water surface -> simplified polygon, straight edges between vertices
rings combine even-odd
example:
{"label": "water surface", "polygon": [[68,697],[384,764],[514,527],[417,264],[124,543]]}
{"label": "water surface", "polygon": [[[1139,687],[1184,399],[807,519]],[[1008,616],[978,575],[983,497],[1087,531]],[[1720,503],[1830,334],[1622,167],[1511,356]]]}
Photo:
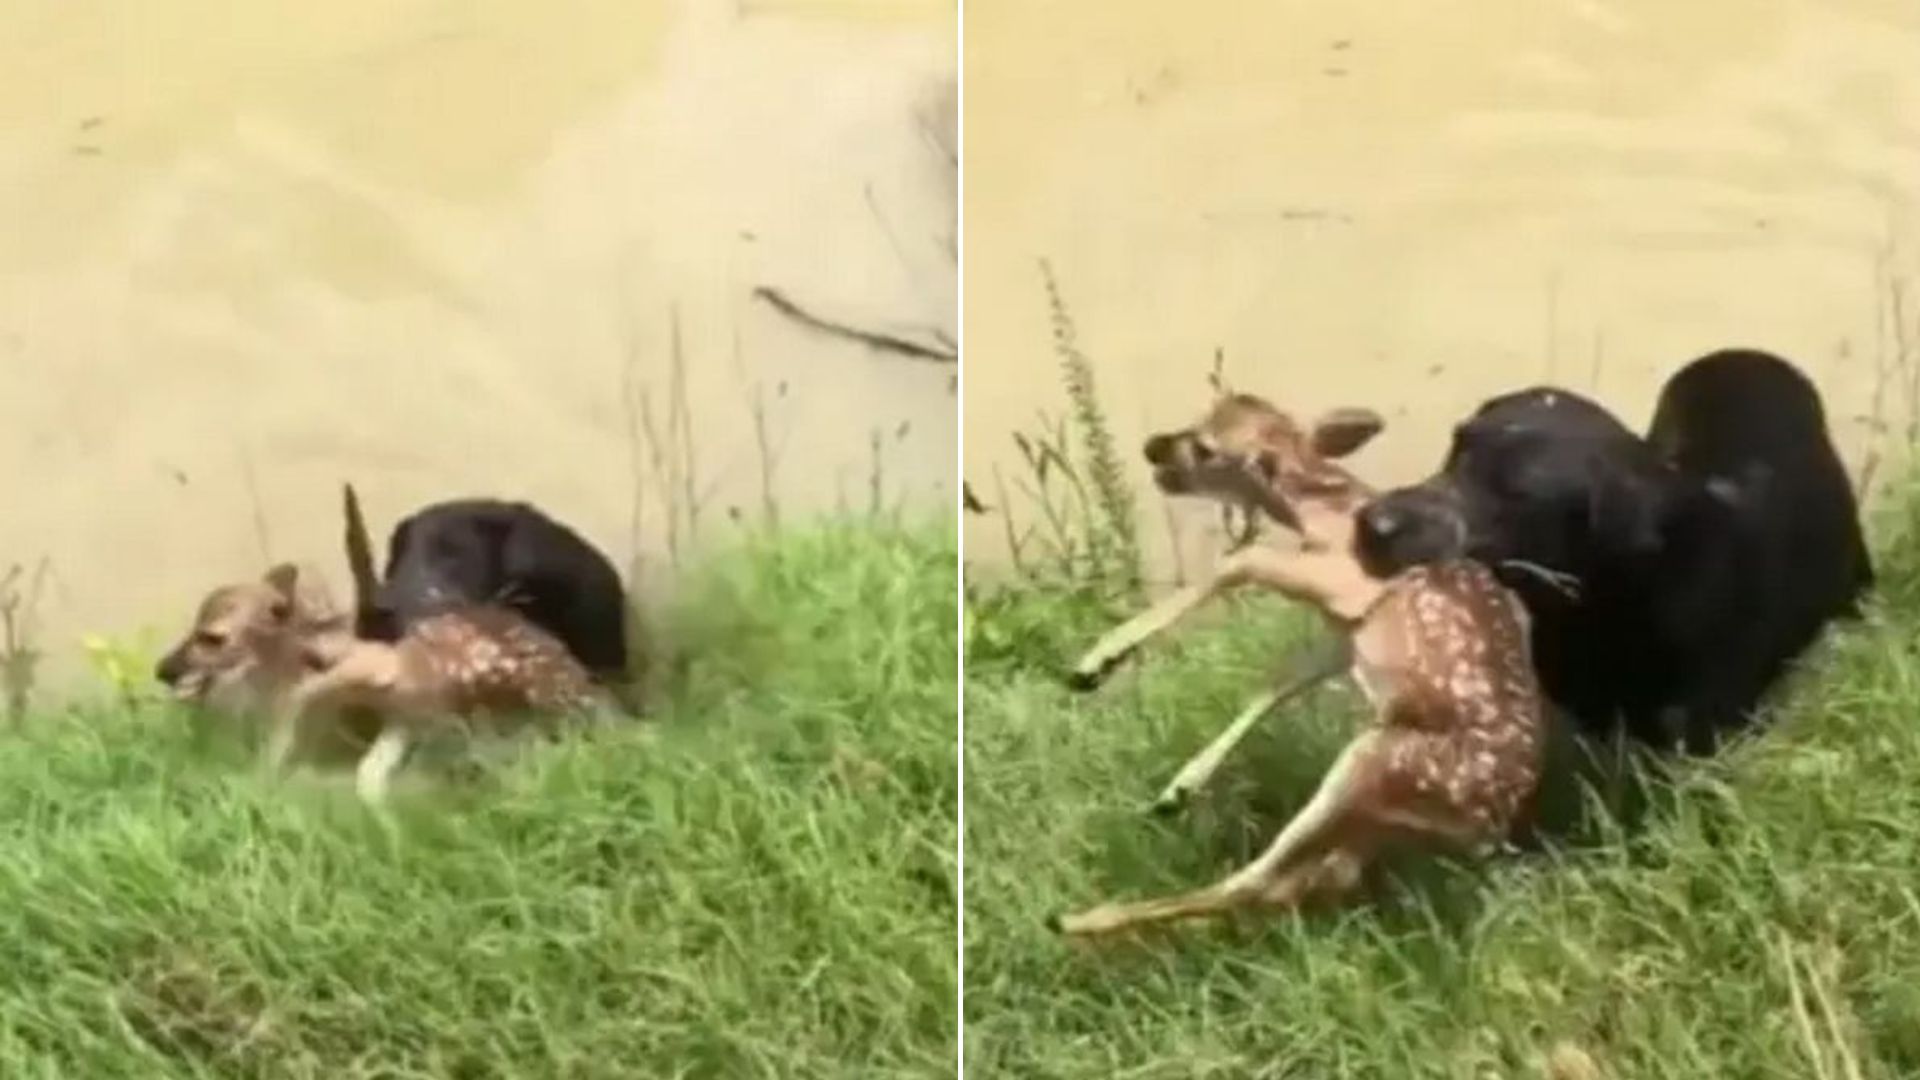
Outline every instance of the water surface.
{"label": "water surface", "polygon": [[954,174],[939,137],[953,126],[954,6],[928,0],[590,0],[558,6],[521,0],[274,5],[188,0],[159,5],[0,3],[0,441],[0,565],[50,563],[38,632],[58,671],[83,633],[176,627],[206,587],[288,558],[316,561],[342,580],[337,491],[343,478],[357,482],[378,530],[427,500],[474,493],[529,498],[578,527],[624,566],[638,553],[656,568],[776,504],[787,515],[882,503],[945,506],[953,500],[954,367],[882,353],[804,329],[753,295],[766,286],[824,318],[935,345],[955,332]]}
{"label": "water surface", "polygon": [[[967,29],[967,370],[965,477],[992,504],[995,469],[1018,469],[1010,434],[1063,407],[1036,258],[1051,257],[1139,490],[1150,490],[1136,451],[1144,432],[1186,421],[1205,405],[1216,347],[1232,382],[1304,414],[1343,404],[1369,404],[1389,415],[1389,430],[1356,460],[1358,472],[1380,484],[1411,479],[1437,464],[1449,426],[1489,394],[1547,380],[1595,394],[1634,425],[1644,425],[1660,382],[1687,359],[1726,345],[1760,346],[1795,359],[1822,385],[1844,451],[1856,467],[1869,457],[1877,373],[1920,364],[1920,6],[1884,0],[1663,3],[1658,0],[1501,0],[1471,6],[1399,2],[1358,5],[1226,0],[1196,6],[1133,2],[972,0]],[[1163,559],[1175,535],[1198,566],[1214,517],[1179,510],[1166,528],[1157,496],[1142,500],[1148,533]],[[967,531],[969,561],[989,563],[1003,550],[1001,522],[976,516]],[[1878,396],[1897,428],[1913,396],[1897,388]],[[1906,290],[1903,339],[1889,311]]]}

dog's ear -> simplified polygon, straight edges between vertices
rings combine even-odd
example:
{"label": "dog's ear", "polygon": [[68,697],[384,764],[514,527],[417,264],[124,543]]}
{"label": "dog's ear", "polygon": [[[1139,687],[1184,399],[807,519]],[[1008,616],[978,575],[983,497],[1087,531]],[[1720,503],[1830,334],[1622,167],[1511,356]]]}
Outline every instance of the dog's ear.
{"label": "dog's ear", "polygon": [[270,610],[270,615],[276,622],[285,622],[290,618],[296,605],[299,580],[299,568],[293,563],[281,563],[269,569],[262,580],[278,594]]}
{"label": "dog's ear", "polygon": [[1323,458],[1340,458],[1353,453],[1370,441],[1384,428],[1384,419],[1375,411],[1363,408],[1351,407],[1332,410],[1316,419],[1310,439],[1313,450]]}
{"label": "dog's ear", "polygon": [[1588,511],[1589,527],[1603,550],[1632,557],[1643,557],[1658,553],[1665,546],[1668,520],[1675,500],[1672,486],[1664,478],[1646,470],[1606,469],[1596,471],[1590,491]]}

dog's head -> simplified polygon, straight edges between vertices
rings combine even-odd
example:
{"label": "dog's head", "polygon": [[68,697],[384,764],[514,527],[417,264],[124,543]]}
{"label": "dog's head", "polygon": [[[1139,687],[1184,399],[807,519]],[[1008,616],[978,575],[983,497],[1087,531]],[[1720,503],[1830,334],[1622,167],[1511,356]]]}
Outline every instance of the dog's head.
{"label": "dog's head", "polygon": [[288,563],[270,569],[261,580],[218,587],[203,599],[188,633],[159,661],[154,675],[181,700],[234,712],[257,709],[309,667],[316,639],[341,630],[342,619],[321,581]]}
{"label": "dog's head", "polygon": [[1540,387],[1492,398],[1458,426],[1440,472],[1422,483],[1384,493],[1359,513],[1354,551],[1372,573],[1390,574],[1410,566],[1463,555],[1491,564],[1516,561],[1584,578],[1599,570],[1659,553],[1678,495],[1679,477],[1636,435],[1595,402],[1560,389]]}
{"label": "dog's head", "polygon": [[467,604],[496,603],[515,605],[526,599],[518,594],[527,587],[515,575],[513,552],[518,532],[524,529],[532,509],[523,505],[485,500],[465,500],[439,504],[411,515],[396,526],[390,539],[386,572],[367,617],[375,637],[395,638],[407,624],[431,614]]}
{"label": "dog's head", "polygon": [[1143,445],[1144,456],[1153,469],[1155,483],[1164,493],[1203,495],[1227,502],[1261,508],[1289,528],[1299,528],[1298,508],[1308,503],[1338,501],[1364,492],[1363,486],[1335,460],[1357,451],[1383,429],[1384,421],[1370,409],[1338,408],[1305,427],[1264,399],[1240,393],[1223,396],[1198,422],[1185,428],[1154,434]]}

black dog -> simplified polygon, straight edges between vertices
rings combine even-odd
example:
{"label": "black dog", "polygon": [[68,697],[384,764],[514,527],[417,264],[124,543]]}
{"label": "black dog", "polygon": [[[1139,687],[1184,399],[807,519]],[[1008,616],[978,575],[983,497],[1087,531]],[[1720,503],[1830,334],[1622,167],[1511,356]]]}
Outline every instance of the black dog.
{"label": "black dog", "polygon": [[1803,374],[1781,358],[1751,350],[1726,350],[1692,361],[1664,386],[1647,439],[1639,438],[1596,403],[1562,389],[1539,387],[1494,398],[1459,426],[1440,472],[1418,485],[1383,494],[1362,511],[1355,545],[1358,556],[1376,574],[1462,552],[1493,566],[1526,603],[1532,616],[1535,659],[1546,692],[1584,729],[1598,734],[1619,725],[1644,743],[1705,753],[1723,733],[1744,726],[1764,693],[1834,618],[1851,616],[1874,579],[1853,492],[1828,432],[1818,391]]}
{"label": "black dog", "polygon": [[528,504],[487,499],[464,499],[431,504],[401,521],[391,533],[384,576],[375,576],[368,533],[352,485],[345,486],[346,543],[356,591],[356,635],[377,640],[396,641],[407,626],[428,614],[461,604],[500,603],[513,607],[558,637],[597,679],[613,685],[625,680],[628,670],[625,634],[626,598],[619,575],[606,557],[576,533]]}

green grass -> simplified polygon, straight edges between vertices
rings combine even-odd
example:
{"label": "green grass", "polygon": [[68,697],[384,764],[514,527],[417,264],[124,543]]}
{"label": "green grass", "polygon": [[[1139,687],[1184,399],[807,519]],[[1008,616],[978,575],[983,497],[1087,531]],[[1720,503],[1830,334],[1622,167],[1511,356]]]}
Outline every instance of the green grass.
{"label": "green grass", "polygon": [[1566,744],[1559,746],[1551,794],[1565,839],[1546,852],[1473,867],[1427,863],[1402,866],[1366,903],[1333,915],[1175,928],[1135,940],[1071,946],[1042,927],[1049,912],[1201,885],[1252,856],[1311,791],[1362,708],[1351,691],[1325,690],[1307,707],[1267,721],[1186,816],[1161,822],[1141,812],[1162,783],[1266,680],[1302,624],[1276,600],[1254,599],[1195,618],[1090,697],[1061,689],[1057,675],[1115,614],[1057,593],[1018,592],[970,600],[966,744],[967,1065],[969,1076],[1039,1078],[1337,1077],[1418,1078],[1887,1078],[1920,1076],[1920,709],[1920,499],[1882,523],[1880,609],[1809,657],[1768,732],[1707,763],[1688,763],[1666,782],[1631,783],[1637,769],[1584,770],[1594,786],[1580,788]]}
{"label": "green grass", "polygon": [[39,716],[0,745],[0,1075],[15,1078],[294,1077],[951,1077],[955,1046],[955,544],[951,522],[934,526],[830,525],[750,543],[700,571],[666,625],[690,657],[649,738],[627,731],[534,752],[474,790],[405,793],[392,836],[334,785],[272,786],[200,739],[171,708],[97,709]]}

